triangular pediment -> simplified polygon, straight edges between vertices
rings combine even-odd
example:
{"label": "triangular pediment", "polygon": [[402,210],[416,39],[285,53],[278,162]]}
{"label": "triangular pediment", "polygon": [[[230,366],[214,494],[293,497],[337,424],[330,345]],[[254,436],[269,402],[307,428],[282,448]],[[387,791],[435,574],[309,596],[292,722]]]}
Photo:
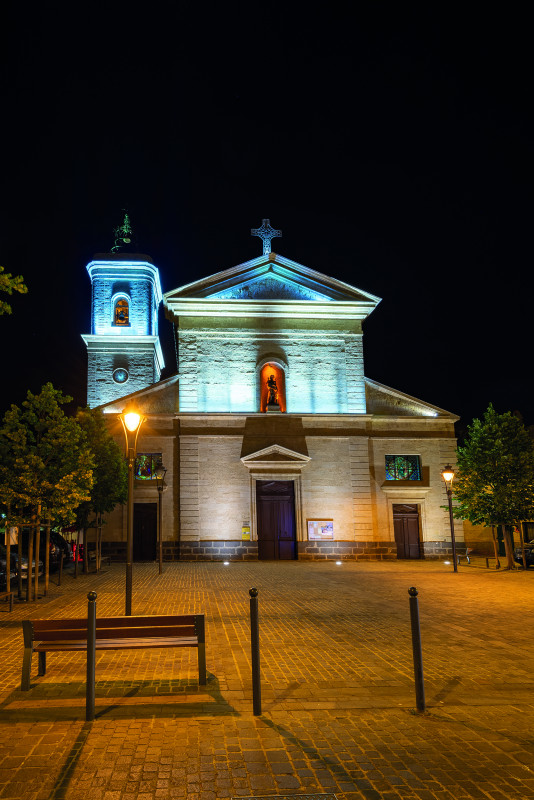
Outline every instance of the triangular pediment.
{"label": "triangular pediment", "polygon": [[241,458],[241,461],[248,469],[266,467],[273,467],[277,465],[287,468],[294,468],[301,469],[311,461],[310,457],[276,444],[275,444],[255,452]]}
{"label": "triangular pediment", "polygon": [[373,308],[378,304],[380,298],[297,263],[274,253],[270,253],[179,288],[166,294],[164,298],[166,307],[183,300],[198,300],[202,299],[219,301],[230,300],[304,301],[309,302],[342,301],[356,303],[360,302]]}
{"label": "triangular pediment", "polygon": [[444,417],[455,420],[460,419],[456,415],[443,409],[369,379],[365,378],[366,403],[367,413],[386,416],[419,417],[425,417],[429,418]]}

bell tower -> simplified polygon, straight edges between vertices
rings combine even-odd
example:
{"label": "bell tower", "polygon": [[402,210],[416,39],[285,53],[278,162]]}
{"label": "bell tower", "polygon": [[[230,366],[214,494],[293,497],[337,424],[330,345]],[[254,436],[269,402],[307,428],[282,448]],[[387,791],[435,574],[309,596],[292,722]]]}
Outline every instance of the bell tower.
{"label": "bell tower", "polygon": [[110,254],[97,254],[87,266],[92,288],[91,321],[91,333],[83,335],[88,354],[88,378],[87,403],[91,408],[143,389],[158,381],[164,364],[158,333],[158,308],[162,298],[159,271],[149,256],[138,253],[128,216],[125,212],[123,223],[115,229],[115,242]]}

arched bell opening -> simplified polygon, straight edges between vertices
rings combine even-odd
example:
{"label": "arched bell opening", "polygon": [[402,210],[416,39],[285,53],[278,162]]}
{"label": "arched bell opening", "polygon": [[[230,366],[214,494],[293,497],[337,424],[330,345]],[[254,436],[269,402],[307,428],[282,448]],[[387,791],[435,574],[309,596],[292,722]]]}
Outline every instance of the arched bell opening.
{"label": "arched bell opening", "polygon": [[130,326],[129,311],[129,299],[125,296],[120,296],[114,299],[113,325],[118,326]]}

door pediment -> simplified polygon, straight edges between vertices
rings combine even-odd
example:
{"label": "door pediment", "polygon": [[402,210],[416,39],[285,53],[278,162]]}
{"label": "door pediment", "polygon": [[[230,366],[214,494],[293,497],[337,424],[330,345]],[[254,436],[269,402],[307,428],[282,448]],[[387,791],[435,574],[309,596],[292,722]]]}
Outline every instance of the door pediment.
{"label": "door pediment", "polygon": [[244,466],[251,472],[272,471],[279,471],[298,473],[311,461],[310,457],[276,444],[270,446],[243,457],[240,459]]}

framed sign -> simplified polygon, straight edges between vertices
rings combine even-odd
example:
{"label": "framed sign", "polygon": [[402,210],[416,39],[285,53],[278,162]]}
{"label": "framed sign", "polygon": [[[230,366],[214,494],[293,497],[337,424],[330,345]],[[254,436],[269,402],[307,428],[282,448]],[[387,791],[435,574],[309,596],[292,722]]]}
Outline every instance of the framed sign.
{"label": "framed sign", "polygon": [[308,540],[332,540],[334,537],[333,519],[307,519]]}

